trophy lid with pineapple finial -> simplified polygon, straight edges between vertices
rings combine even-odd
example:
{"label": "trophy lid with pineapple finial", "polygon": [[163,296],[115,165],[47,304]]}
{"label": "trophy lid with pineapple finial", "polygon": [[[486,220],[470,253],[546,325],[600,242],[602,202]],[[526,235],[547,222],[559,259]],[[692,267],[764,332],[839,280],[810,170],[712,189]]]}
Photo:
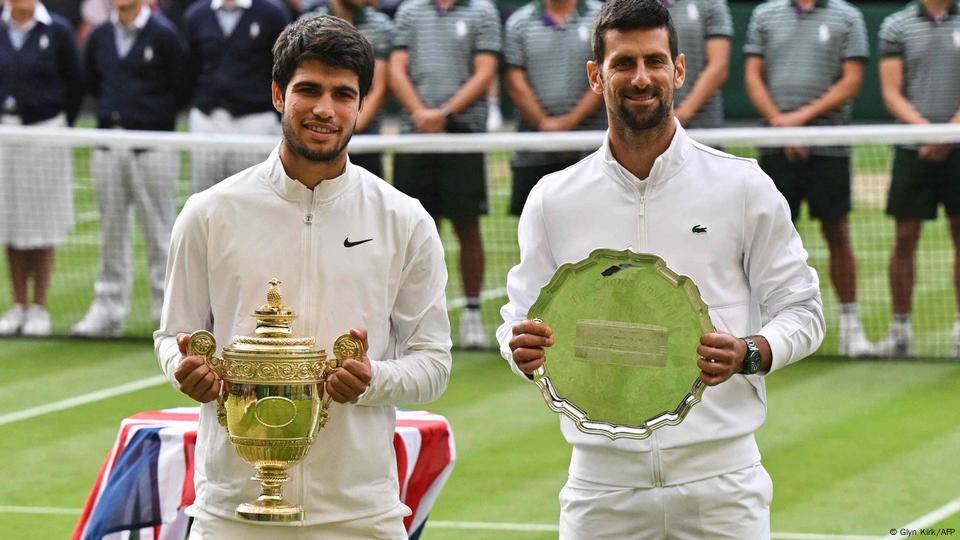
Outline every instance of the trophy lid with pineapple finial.
{"label": "trophy lid with pineapple finial", "polygon": [[266,303],[254,311],[251,316],[256,320],[256,329],[252,335],[240,336],[235,336],[233,343],[228,349],[229,352],[252,353],[267,355],[323,355],[324,351],[315,349],[315,339],[311,337],[298,337],[292,332],[291,325],[297,316],[290,308],[284,305],[280,288],[281,280],[274,278],[268,282],[269,288],[266,295]]}

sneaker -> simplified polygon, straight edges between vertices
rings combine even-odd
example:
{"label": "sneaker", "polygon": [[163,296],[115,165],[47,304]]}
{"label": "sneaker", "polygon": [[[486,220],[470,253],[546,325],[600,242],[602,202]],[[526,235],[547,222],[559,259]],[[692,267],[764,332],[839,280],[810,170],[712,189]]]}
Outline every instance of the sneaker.
{"label": "sneaker", "polygon": [[75,324],[71,330],[71,335],[83,337],[116,337],[121,335],[122,327],[122,321],[116,319],[110,316],[106,309],[95,303],[90,308],[82,320]]}
{"label": "sneaker", "polygon": [[869,356],[874,353],[874,347],[867,338],[860,322],[856,317],[850,317],[842,316],[840,325],[839,348],[839,352],[841,356],[860,358]]}
{"label": "sneaker", "polygon": [[0,335],[5,336],[11,336],[19,333],[24,322],[26,311],[22,304],[14,304],[11,308],[0,317]]}
{"label": "sneaker", "polygon": [[913,334],[912,330],[908,327],[904,329],[892,327],[886,336],[882,339],[874,346],[873,351],[874,356],[889,358],[906,358],[912,356],[912,346]]}
{"label": "sneaker", "polygon": [[459,337],[459,344],[462,348],[473,349],[485,349],[489,347],[488,339],[482,322],[481,311],[478,309],[464,309],[460,318]]}
{"label": "sneaker", "polygon": [[25,316],[25,321],[22,328],[22,334],[25,336],[49,336],[52,331],[52,326],[49,312],[42,306],[33,303],[26,311]]}
{"label": "sneaker", "polygon": [[488,103],[487,126],[487,132],[494,132],[503,129],[503,119],[500,107],[498,103],[491,102]]}

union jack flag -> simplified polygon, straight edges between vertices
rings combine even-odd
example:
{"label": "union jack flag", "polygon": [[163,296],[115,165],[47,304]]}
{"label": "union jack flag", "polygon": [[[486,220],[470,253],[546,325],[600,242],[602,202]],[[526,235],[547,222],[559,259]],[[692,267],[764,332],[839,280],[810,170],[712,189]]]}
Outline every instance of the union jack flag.
{"label": "union jack flag", "polygon": [[[180,408],[139,413],[123,420],[117,438],[98,475],[73,533],[72,540],[183,540],[188,533],[189,519],[183,510],[194,501],[193,462],[198,416],[198,408]],[[394,440],[401,500],[414,512],[403,521],[411,539],[418,538],[430,511],[453,468],[456,453],[453,434],[445,417],[427,412],[398,410]]]}

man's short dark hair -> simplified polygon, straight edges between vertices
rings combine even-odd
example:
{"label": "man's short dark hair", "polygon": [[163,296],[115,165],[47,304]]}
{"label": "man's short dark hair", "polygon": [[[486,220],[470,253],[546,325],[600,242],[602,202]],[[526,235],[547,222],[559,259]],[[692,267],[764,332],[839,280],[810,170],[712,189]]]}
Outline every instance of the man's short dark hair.
{"label": "man's short dark hair", "polygon": [[671,57],[675,60],[679,53],[677,33],[668,9],[658,0],[606,0],[594,24],[592,42],[595,63],[602,65],[605,53],[605,35],[608,30],[628,31],[638,29],[644,29],[663,28],[667,29]]}
{"label": "man's short dark hair", "polygon": [[272,78],[284,93],[295,72],[304,61],[316,60],[334,68],[349,69],[357,74],[359,82],[359,92],[361,100],[368,92],[372,82],[375,60],[372,44],[347,21],[334,16],[321,14],[298,19],[287,26],[278,37],[273,48],[273,63]]}

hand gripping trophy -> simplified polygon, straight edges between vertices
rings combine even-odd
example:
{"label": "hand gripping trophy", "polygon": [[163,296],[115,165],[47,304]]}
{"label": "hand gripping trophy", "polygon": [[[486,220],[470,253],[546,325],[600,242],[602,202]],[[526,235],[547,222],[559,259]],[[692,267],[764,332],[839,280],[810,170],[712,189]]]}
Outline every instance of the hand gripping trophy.
{"label": "hand gripping trophy", "polygon": [[213,335],[205,330],[194,332],[189,339],[188,353],[206,357],[211,369],[224,381],[218,400],[218,421],[227,429],[232,443],[240,457],[257,469],[255,479],[261,483],[261,495],[255,500],[238,505],[236,512],[241,518],[258,521],[297,521],[305,519],[302,507],[287,500],[281,495],[281,485],[288,480],[287,468],[305,458],[319,431],[326,424],[331,397],[323,395],[325,382],[345,358],[363,356],[363,343],[347,334],[340,336],[334,344],[334,359],[327,360],[325,351],[315,349],[315,338],[294,336],[290,326],[297,315],[283,304],[278,279],[270,280],[266,303],[251,315],[257,320],[254,335],[234,337],[233,343],[222,350],[222,357],[215,357],[216,343]]}

